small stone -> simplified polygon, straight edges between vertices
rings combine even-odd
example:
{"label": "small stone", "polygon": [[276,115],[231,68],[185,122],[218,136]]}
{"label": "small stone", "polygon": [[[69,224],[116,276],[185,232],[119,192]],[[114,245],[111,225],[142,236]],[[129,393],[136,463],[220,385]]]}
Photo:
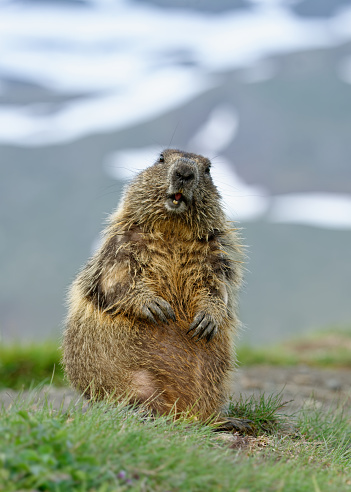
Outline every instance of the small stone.
{"label": "small stone", "polygon": [[342,389],[342,385],[341,384],[338,380],[334,378],[331,378],[326,380],[326,386],[330,389],[334,391],[338,391]]}

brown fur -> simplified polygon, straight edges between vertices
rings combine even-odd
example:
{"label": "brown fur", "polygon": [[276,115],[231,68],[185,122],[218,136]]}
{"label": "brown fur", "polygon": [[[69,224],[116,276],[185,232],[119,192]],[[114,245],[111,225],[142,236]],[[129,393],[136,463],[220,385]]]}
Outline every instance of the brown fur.
{"label": "brown fur", "polygon": [[[210,161],[204,157],[175,150],[165,150],[156,163],[136,176],[125,192],[119,208],[111,216],[102,245],[76,278],[69,293],[69,310],[63,344],[64,355],[63,360],[68,378],[73,385],[89,397],[93,393],[100,398],[113,394],[117,399],[127,395],[130,400],[146,404],[154,413],[167,413],[175,407],[177,412],[190,411],[204,420],[220,410],[227,397],[234,363],[234,338],[238,323],[236,312],[237,290],[241,282],[242,258],[237,232],[229,228],[220,204],[220,197],[209,173]],[[196,320],[199,313],[207,319],[208,329],[201,328]],[[180,191],[185,202],[174,202],[174,195]]]}

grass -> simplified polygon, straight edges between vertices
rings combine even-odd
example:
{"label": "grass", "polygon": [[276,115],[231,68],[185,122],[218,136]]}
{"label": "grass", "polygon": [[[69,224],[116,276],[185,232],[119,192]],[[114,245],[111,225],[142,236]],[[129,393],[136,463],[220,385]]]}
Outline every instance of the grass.
{"label": "grass", "polygon": [[341,409],[332,413],[322,413],[317,410],[302,412],[294,419],[299,433],[283,433],[281,423],[287,418],[276,413],[281,404],[280,395],[268,398],[262,397],[242,405],[243,416],[247,418],[254,413],[262,416],[272,424],[269,430],[260,429],[257,437],[243,437],[239,449],[234,438],[225,439],[208,427],[187,419],[175,422],[171,417],[147,418],[122,405],[113,406],[107,402],[90,405],[83,413],[80,403],[65,411],[55,411],[47,404],[38,405],[34,398],[23,402],[20,398],[7,410],[3,409],[0,416],[0,492],[11,492],[22,490],[61,492],[69,490],[82,492],[137,491],[143,492],[190,491],[309,491],[351,490],[351,422]]}
{"label": "grass", "polygon": [[24,345],[17,343],[2,345],[0,343],[0,388],[8,388],[19,389],[36,385],[45,381],[48,383],[52,380],[54,385],[64,385],[63,372],[60,362],[61,354],[56,341],[47,341],[45,342],[28,344]]}
{"label": "grass", "polygon": [[241,395],[230,399],[228,411],[228,416],[234,416],[238,418],[247,419],[252,421],[253,434],[257,436],[264,434],[280,433],[290,427],[291,428],[292,417],[277,413],[283,409],[288,402],[283,401],[282,396],[282,392],[275,394],[266,395],[262,393],[259,397],[252,395],[245,398]]}
{"label": "grass", "polygon": [[[342,406],[332,410],[312,408],[303,409],[293,417],[284,415],[284,402],[281,394],[245,398],[239,397],[229,401],[228,416],[252,420],[253,435],[234,437],[229,434],[214,432],[216,426],[206,426],[189,418],[176,421],[170,416],[151,419],[125,406],[105,402],[84,406],[80,401],[66,409],[54,410],[45,399],[38,403],[35,390],[24,401],[21,393],[9,408],[0,408],[0,492],[12,492],[25,490],[62,492],[67,490],[81,492],[138,491],[142,492],[193,491],[280,491],[295,492],[351,491],[351,419]],[[238,357],[241,364],[295,364],[304,363],[325,367],[351,367],[351,360],[341,355],[351,341],[351,331],[332,330],[281,345],[276,349],[239,349]],[[13,345],[0,348],[0,386],[16,388],[27,387],[41,381],[45,383],[64,384],[59,352],[55,343],[47,342],[28,346]]]}
{"label": "grass", "polygon": [[[347,329],[331,329],[327,331],[321,331],[305,337],[277,345],[257,348],[250,346],[239,346],[237,355],[240,366],[245,366],[265,364],[270,365],[296,365],[303,364],[318,367],[339,367],[351,368],[351,328]],[[51,341],[23,345],[16,343],[8,345],[0,345],[0,388],[7,388],[20,389],[41,383],[44,379],[48,382],[52,381],[55,385],[65,385],[63,371],[60,363],[61,355],[57,342]]]}

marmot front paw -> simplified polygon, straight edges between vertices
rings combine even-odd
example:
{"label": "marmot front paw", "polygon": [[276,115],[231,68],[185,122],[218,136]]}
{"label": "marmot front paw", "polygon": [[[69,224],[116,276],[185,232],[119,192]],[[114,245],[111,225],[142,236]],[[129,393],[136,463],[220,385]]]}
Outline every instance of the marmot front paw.
{"label": "marmot front paw", "polygon": [[205,337],[206,337],[208,342],[217,334],[218,328],[217,324],[212,316],[202,311],[196,315],[187,332],[188,333],[194,330],[195,331],[191,334],[191,338],[198,337],[196,341],[198,341]]}
{"label": "marmot front paw", "polygon": [[150,301],[144,304],[141,309],[142,316],[144,317],[156,325],[158,323],[157,319],[162,322],[168,324],[168,318],[176,322],[176,317],[174,312],[172,308],[169,303],[160,297],[153,297]]}

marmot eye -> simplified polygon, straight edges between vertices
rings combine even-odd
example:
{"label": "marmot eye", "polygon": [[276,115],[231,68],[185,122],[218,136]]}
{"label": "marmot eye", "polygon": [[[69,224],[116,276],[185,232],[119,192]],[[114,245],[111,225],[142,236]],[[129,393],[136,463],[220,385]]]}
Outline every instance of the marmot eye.
{"label": "marmot eye", "polygon": [[164,155],[162,152],[159,157],[159,162],[164,162]]}

